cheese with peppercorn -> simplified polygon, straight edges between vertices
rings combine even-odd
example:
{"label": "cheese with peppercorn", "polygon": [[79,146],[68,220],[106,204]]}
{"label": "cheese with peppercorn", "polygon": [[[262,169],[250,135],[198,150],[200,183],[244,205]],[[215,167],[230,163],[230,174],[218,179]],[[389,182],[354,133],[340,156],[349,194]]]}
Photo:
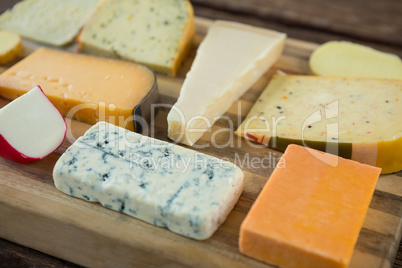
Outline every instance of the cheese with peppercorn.
{"label": "cheese with peppercorn", "polygon": [[383,168],[381,173],[391,173],[402,169],[402,104],[402,80],[382,79],[339,78],[308,76],[286,76],[274,75],[274,76],[236,132],[236,134],[259,143],[266,144],[272,148],[284,151],[288,145],[293,143],[307,146],[371,165]]}

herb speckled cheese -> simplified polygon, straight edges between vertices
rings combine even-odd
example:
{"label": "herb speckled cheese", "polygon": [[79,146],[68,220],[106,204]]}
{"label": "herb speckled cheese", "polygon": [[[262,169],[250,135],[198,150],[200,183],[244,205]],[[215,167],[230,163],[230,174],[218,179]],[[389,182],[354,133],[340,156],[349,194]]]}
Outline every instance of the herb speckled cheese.
{"label": "herb speckled cheese", "polygon": [[98,55],[108,56],[126,59],[142,63],[152,67],[155,71],[165,73],[174,76],[192,44],[195,33],[195,28],[193,10],[189,1],[185,0],[106,0],[100,7],[84,28],[78,39],[80,48],[82,51]]}
{"label": "herb speckled cheese", "polygon": [[89,18],[99,3],[99,0],[26,0],[18,3],[10,10],[8,10],[0,16],[0,29],[4,29],[18,33],[24,37],[30,39],[40,42],[56,46],[62,46],[72,41]]}
{"label": "herb speckled cheese", "polygon": [[56,187],[64,193],[93,202],[99,202],[106,207],[132,216],[155,225],[169,228],[173,232],[196,239],[206,239],[210,237],[231,211],[240,196],[243,186],[243,174],[240,168],[231,163],[175,145],[137,134],[104,122],[99,122],[78,139],[60,158],[54,167],[53,176]]}
{"label": "herb speckled cheese", "polygon": [[383,79],[345,78],[339,78],[308,76],[286,76],[274,75],[271,81],[259,98],[238,130],[236,134],[284,152],[288,144],[294,143],[333,153],[345,158],[382,168],[382,173],[391,173],[402,169],[402,80]]}

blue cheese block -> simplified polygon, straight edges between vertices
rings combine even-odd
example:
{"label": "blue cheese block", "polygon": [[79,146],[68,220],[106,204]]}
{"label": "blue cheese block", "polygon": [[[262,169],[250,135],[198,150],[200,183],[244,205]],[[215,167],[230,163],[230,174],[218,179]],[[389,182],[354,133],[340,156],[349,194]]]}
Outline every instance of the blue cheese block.
{"label": "blue cheese block", "polygon": [[124,129],[105,122],[100,122],[91,128],[71,146],[66,151],[58,160],[53,171],[53,176],[56,187],[66,194],[94,202],[99,202],[105,207],[116,210],[158,226],[166,227],[172,231],[185,236],[196,239],[207,239],[212,235],[234,207],[243,189],[243,174],[240,168],[233,164],[192,150],[144,136]]}

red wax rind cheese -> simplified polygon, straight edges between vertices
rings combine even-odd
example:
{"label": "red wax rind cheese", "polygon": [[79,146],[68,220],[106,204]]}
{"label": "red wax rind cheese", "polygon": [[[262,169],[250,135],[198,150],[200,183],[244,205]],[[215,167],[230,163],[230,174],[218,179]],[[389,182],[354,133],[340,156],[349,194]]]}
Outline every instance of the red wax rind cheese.
{"label": "red wax rind cheese", "polygon": [[240,230],[239,248],[242,253],[254,258],[283,267],[347,267],[351,259],[356,242],[370,203],[381,169],[297,145],[289,145],[281,160],[255,202],[242,224]]}

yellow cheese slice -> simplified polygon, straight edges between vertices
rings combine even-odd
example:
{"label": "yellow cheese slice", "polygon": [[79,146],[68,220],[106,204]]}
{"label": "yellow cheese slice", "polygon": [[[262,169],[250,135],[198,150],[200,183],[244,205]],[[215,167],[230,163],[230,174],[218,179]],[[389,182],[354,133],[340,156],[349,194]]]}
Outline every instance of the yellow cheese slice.
{"label": "yellow cheese slice", "polygon": [[18,57],[22,54],[22,44],[20,36],[17,34],[3,30],[0,30],[0,64],[4,64]]}
{"label": "yellow cheese slice", "polygon": [[287,145],[293,143],[300,144],[335,154],[364,163],[381,167],[383,174],[402,170],[402,80],[382,79],[337,78],[310,76],[286,76],[274,75],[272,79],[236,132],[236,134],[259,143],[266,144],[272,148],[284,151]]}
{"label": "yellow cheese slice", "polygon": [[134,129],[133,118],[133,110],[148,96],[155,91],[156,83],[156,78],[153,72],[146,66],[129,62],[92,56],[41,48],[10,68],[0,75],[0,96],[10,99],[15,99],[28,91],[36,85],[40,85],[47,96],[63,115],[93,124],[99,121],[107,121],[130,130]]}
{"label": "yellow cheese slice", "polygon": [[85,52],[92,54],[126,59],[145,64],[153,68],[155,71],[175,76],[180,64],[188,53],[194,39],[195,31],[193,8],[188,0],[157,0],[153,1],[145,0],[122,0],[118,1],[112,0],[105,0],[84,28],[78,39],[80,49]]}
{"label": "yellow cheese slice", "polygon": [[309,61],[310,68],[313,73],[318,75],[327,76],[354,77],[379,78],[402,79],[402,61],[398,56],[390,53],[386,53],[373,49],[369,47],[344,41],[330,41],[317,48],[312,54]]}

